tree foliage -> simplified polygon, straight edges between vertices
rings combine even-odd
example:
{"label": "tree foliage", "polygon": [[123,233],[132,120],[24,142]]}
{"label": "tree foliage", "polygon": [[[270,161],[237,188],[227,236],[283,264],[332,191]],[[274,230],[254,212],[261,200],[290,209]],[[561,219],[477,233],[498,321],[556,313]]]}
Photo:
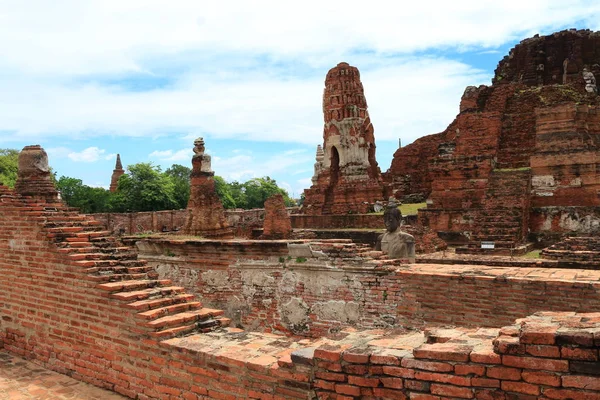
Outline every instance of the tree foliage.
{"label": "tree foliage", "polygon": [[18,164],[18,159],[19,151],[14,149],[0,149],[0,183],[10,187],[14,187],[17,178]]}
{"label": "tree foliage", "polygon": [[[128,166],[127,173],[120,177],[117,191],[113,193],[103,188],[93,187],[83,184],[82,180],[62,175],[58,180],[52,175],[63,200],[70,206],[79,208],[82,213],[155,211],[187,208],[190,192],[190,179],[191,169],[182,165],[174,164],[165,171],[151,163],[139,163]],[[240,208],[247,209],[264,207],[265,200],[273,194],[281,193],[287,205],[291,207],[294,203],[285,190],[279,187],[274,179],[269,177],[255,178],[243,183],[235,181],[229,183],[219,176],[215,176],[215,189],[225,209]],[[0,149],[0,182],[13,188],[17,177],[19,151],[11,149]]]}
{"label": "tree foliage", "polygon": [[122,211],[153,211],[175,209],[179,208],[176,200],[175,191],[175,180],[170,176],[161,172],[161,168],[150,163],[138,163],[128,167],[128,172],[120,177],[117,190],[122,199],[120,206]]}

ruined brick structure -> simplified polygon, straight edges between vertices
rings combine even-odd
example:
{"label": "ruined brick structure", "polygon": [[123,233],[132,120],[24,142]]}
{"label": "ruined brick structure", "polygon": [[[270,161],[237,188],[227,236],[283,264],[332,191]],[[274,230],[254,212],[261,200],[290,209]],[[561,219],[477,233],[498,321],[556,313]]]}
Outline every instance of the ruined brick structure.
{"label": "ruined brick structure", "polygon": [[[240,282],[248,287],[245,295],[256,298],[251,307],[263,305],[265,318],[269,313],[268,290],[278,276],[284,276],[298,305],[305,299],[312,306],[327,299],[330,290],[313,291],[312,283],[301,276],[319,278],[315,263],[322,262],[325,272],[360,277],[361,288],[351,279],[341,278],[339,289],[349,296],[336,299],[342,307],[356,296],[370,314],[396,312],[418,322],[426,318],[444,323],[464,320],[469,327],[498,316],[497,324],[519,315],[519,321],[504,327],[413,330],[334,330],[331,337],[300,338],[224,327],[229,322],[221,310],[206,307],[185,289],[157,276],[157,272],[103,228],[100,223],[61,204],[44,176],[45,152],[27,147],[21,164],[27,169],[33,159],[36,171],[20,171],[19,193],[0,185],[0,348],[59,372],[134,399],[410,399],[476,398],[481,399],[599,399],[600,379],[598,372],[600,314],[585,311],[598,308],[599,271],[548,271],[548,279],[540,278],[542,271],[513,270],[511,280],[497,268],[486,268],[479,277],[470,265],[440,272],[440,265],[422,266],[414,271],[391,260],[371,258],[341,243],[324,243],[306,263],[297,258],[293,270],[281,264],[266,276]],[[273,256],[286,260],[294,254],[280,241],[265,241],[272,251],[266,251],[256,242],[164,239],[159,260],[181,261],[179,248],[200,249],[212,246],[212,258],[196,257],[189,267],[199,269],[195,275],[218,286],[228,276],[213,271],[248,272]],[[314,309],[325,326],[336,316]],[[545,307],[555,310],[526,317],[523,313]],[[223,246],[237,246],[237,253],[223,252]],[[297,267],[301,264],[312,264],[304,273]],[[333,255],[333,265],[324,263]],[[362,260],[368,268],[357,268]]]}
{"label": "ruined brick structure", "polygon": [[304,213],[317,215],[330,214],[362,213],[368,211],[372,203],[383,198],[381,175],[376,161],[374,131],[368,112],[366,100],[358,69],[346,63],[342,62],[328,72],[325,82],[323,101],[323,110],[325,123],[323,137],[325,143],[317,148],[315,171],[312,188],[305,190]]}
{"label": "ruined brick structure", "polygon": [[51,179],[50,168],[48,164],[48,159],[46,151],[38,145],[31,145],[23,148],[18,157],[18,171],[17,180],[15,184],[15,190],[23,195],[31,196],[37,199],[46,200],[51,202],[58,201],[58,193]]}
{"label": "ruined brick structure", "polygon": [[551,222],[540,221],[541,216],[550,215],[555,219],[571,218],[580,213],[583,218],[569,226],[574,232],[591,225],[583,216],[597,217],[582,208],[599,206],[600,118],[595,77],[600,74],[600,34],[586,30],[570,30],[523,40],[498,64],[492,86],[468,87],[461,100],[460,113],[444,132],[422,138],[396,152],[390,169],[384,176],[398,198],[411,193],[424,193],[428,198],[428,207],[420,213],[420,221],[443,234],[447,240],[469,242],[474,251],[482,241],[495,241],[496,247],[513,248],[526,240],[529,232],[539,234],[554,230]]}
{"label": "ruined brick structure", "polygon": [[192,169],[190,186],[190,195],[188,203],[188,213],[184,230],[186,234],[206,237],[211,238],[233,238],[233,231],[230,229],[224,214],[224,209],[220,199],[216,192],[214,178],[213,180],[214,173],[211,168],[211,157],[205,153],[204,141],[201,137],[194,142],[194,155],[192,159]]}
{"label": "ruined brick structure", "polygon": [[110,192],[116,192],[118,185],[119,178],[123,175],[124,175],[125,172],[122,165],[120,157],[120,154],[117,154],[115,168],[112,173],[110,186],[109,188]]}
{"label": "ruined brick structure", "polygon": [[269,197],[264,203],[265,211],[265,217],[263,225],[263,238],[268,239],[282,239],[289,238],[292,232],[292,226],[290,217],[287,211],[284,199],[281,194],[276,194]]}

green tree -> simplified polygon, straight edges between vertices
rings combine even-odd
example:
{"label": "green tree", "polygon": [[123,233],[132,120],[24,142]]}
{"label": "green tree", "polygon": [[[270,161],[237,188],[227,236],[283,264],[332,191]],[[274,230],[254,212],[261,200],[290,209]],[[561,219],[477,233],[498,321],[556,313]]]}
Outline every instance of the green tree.
{"label": "green tree", "polygon": [[10,187],[14,187],[17,178],[18,166],[18,159],[19,151],[14,149],[0,149],[0,183]]}
{"label": "green tree", "polygon": [[156,166],[151,163],[140,163],[128,166],[128,173],[120,177],[117,190],[122,197],[122,202],[121,206],[125,206],[126,211],[152,211],[174,209],[178,208],[178,204],[175,195],[175,185],[172,179],[168,176],[162,173],[160,167]]}
{"label": "green tree", "polygon": [[188,202],[190,194],[190,179],[191,169],[187,167],[178,164],[174,164],[163,173],[171,179],[174,185],[174,197],[179,209],[183,209],[187,207]]}
{"label": "green tree", "polygon": [[294,204],[294,201],[288,195],[287,191],[277,186],[276,181],[267,176],[262,178],[255,178],[248,181],[244,184],[246,200],[246,208],[262,208],[266,199],[275,194],[279,193],[283,195],[285,203],[289,206]]}
{"label": "green tree", "polygon": [[82,180],[69,177],[61,176],[56,183],[56,187],[60,191],[63,201],[70,206],[79,208],[82,213],[95,213],[108,211],[108,204],[111,193],[107,190],[102,188],[92,187],[83,184]]}
{"label": "green tree", "polygon": [[227,183],[222,177],[218,176],[214,176],[215,186],[215,190],[221,201],[225,209],[229,209],[236,208],[236,203],[233,197],[232,192],[231,184]]}

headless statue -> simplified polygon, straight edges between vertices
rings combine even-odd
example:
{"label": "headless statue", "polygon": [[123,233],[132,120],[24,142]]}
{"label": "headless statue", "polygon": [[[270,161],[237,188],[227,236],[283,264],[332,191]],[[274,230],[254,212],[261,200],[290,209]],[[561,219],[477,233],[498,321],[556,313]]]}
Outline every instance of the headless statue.
{"label": "headless statue", "polygon": [[375,249],[381,251],[391,259],[406,259],[410,262],[415,262],[415,241],[413,236],[407,233],[403,232],[399,229],[402,217],[402,215],[395,201],[390,201],[384,212],[384,221],[387,232],[379,236],[376,245]]}

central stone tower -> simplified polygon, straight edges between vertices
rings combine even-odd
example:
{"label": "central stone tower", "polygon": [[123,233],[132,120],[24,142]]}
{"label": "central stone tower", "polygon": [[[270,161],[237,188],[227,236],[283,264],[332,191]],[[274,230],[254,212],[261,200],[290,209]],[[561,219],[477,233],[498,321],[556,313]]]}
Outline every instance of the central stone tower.
{"label": "central stone tower", "polygon": [[363,213],[368,211],[371,203],[383,198],[381,175],[375,156],[374,130],[368,113],[366,100],[358,69],[342,61],[328,72],[325,82],[323,101],[324,122],[323,147],[318,147],[312,187],[305,192],[304,212],[308,214],[330,214]]}

